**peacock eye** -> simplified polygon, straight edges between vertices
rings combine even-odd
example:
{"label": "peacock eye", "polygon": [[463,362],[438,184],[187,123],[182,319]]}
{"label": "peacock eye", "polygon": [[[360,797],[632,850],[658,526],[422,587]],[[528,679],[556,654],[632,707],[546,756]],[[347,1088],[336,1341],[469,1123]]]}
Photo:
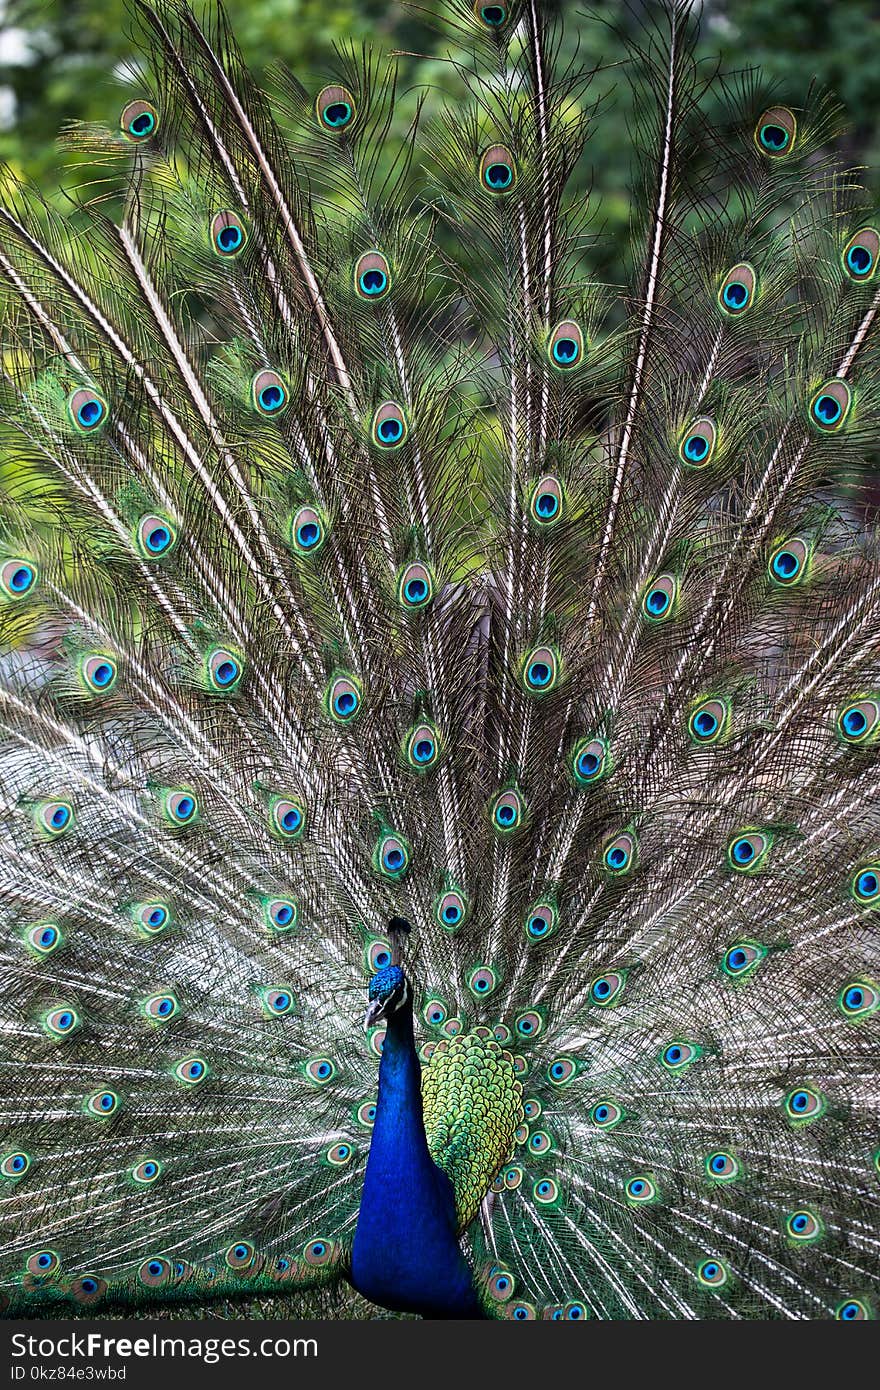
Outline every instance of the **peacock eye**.
{"label": "peacock eye", "polygon": [[131,1175],[134,1182],[140,1185],[149,1185],[157,1181],[161,1176],[163,1169],[162,1163],[155,1159],[145,1159],[136,1165],[131,1171]]}
{"label": "peacock eye", "polygon": [[0,588],[7,599],[14,600],[22,598],[32,590],[37,583],[38,573],[36,566],[28,560],[17,558],[12,558],[4,562],[0,568]]}
{"label": "peacock eye", "polygon": [[549,1135],[546,1131],[536,1130],[530,1136],[528,1142],[529,1151],[533,1154],[539,1156],[546,1154],[551,1150],[552,1142]]}
{"label": "peacock eye", "polygon": [[425,1020],[430,1026],[439,1027],[445,1022],[448,1016],[448,1011],[444,1002],[435,998],[431,998],[426,1004],[423,1011],[423,1016]]}
{"label": "peacock eye", "polygon": [[103,1118],[107,1118],[115,1114],[120,1105],[120,1097],[113,1091],[109,1089],[96,1092],[86,1098],[84,1108],[87,1114]]}
{"label": "peacock eye", "polygon": [[179,1002],[173,994],[159,993],[144,1000],[141,1006],[144,1015],[149,1019],[155,1022],[166,1022],[176,1016],[180,1009]]}
{"label": "peacock eye", "polygon": [[30,928],[27,932],[25,938],[30,948],[40,957],[48,956],[57,949],[64,941],[60,930],[55,924],[47,923],[42,923]]}
{"label": "peacock eye", "polygon": [[642,614],[650,623],[661,623],[672,617],[675,609],[678,592],[678,581],[673,573],[664,573],[655,577],[646,589],[642,599]]}
{"label": "peacock eye", "polygon": [[289,403],[289,390],[281,376],[270,369],[264,369],[254,376],[251,383],[251,403],[257,413],[266,417],[277,416],[283,413]]}
{"label": "peacock eye", "polygon": [[467,914],[467,902],[463,894],[457,890],[451,889],[440,896],[435,905],[435,915],[439,923],[446,931],[455,932],[463,923]]}
{"label": "peacock eye", "polygon": [[848,1321],[857,1320],[868,1320],[871,1315],[867,1304],[860,1300],[849,1299],[837,1306],[835,1313],[835,1319]]}
{"label": "peacock eye", "polygon": [[786,1117],[792,1124],[800,1125],[808,1123],[821,1117],[825,1112],[827,1105],[825,1098],[821,1093],[808,1086],[796,1086],[786,1095],[784,1101],[784,1106]]}
{"label": "peacock eye", "polygon": [[859,869],[852,880],[851,891],[857,902],[864,905],[880,907],[880,864],[870,864]]}
{"label": "peacock eye", "polygon": [[384,450],[394,449],[400,446],[406,438],[408,429],[403,409],[396,401],[389,400],[382,403],[375,411],[371,428],[371,436],[374,444]]}
{"label": "peacock eye", "polygon": [[81,433],[92,433],[97,431],[108,419],[108,404],[104,398],[89,388],[79,388],[69,395],[67,406],[69,417],[77,431]]}
{"label": "peacock eye", "polygon": [[56,839],[69,832],[73,827],[75,820],[73,808],[70,802],[61,800],[52,800],[37,804],[34,813],[34,822],[37,829],[43,836],[52,839]]}
{"label": "peacock eye", "polygon": [[172,1279],[174,1275],[174,1268],[170,1261],[163,1257],[156,1255],[150,1257],[141,1264],[138,1271],[138,1279],[145,1286],[151,1288],[161,1287]]}
{"label": "peacock eye", "polygon": [[583,360],[585,347],[584,338],[581,328],[574,320],[565,320],[557,325],[550,337],[547,350],[551,364],[560,370],[567,371],[577,367]]}
{"label": "peacock eye", "polygon": [[481,187],[495,194],[508,194],[516,185],[516,166],[511,152],[506,146],[498,144],[490,147],[482,156],[479,168]]}
{"label": "peacock eye", "polygon": [[855,701],[844,708],[837,717],[838,732],[845,742],[852,745],[862,744],[871,740],[880,727],[880,701],[873,699]]}
{"label": "peacock eye", "polygon": [[499,1302],[505,1302],[511,1298],[515,1289],[515,1281],[513,1275],[506,1270],[496,1270],[492,1275],[489,1281],[487,1291],[492,1298]]}
{"label": "peacock eye", "polygon": [[501,834],[509,834],[518,829],[522,824],[524,812],[524,805],[519,793],[513,790],[507,790],[497,795],[490,804],[490,811],[493,828]]}
{"label": "peacock eye", "polygon": [[207,1064],[200,1057],[189,1057],[180,1061],[173,1067],[173,1075],[185,1085],[194,1086],[201,1084],[206,1078],[208,1074]]}
{"label": "peacock eye", "polygon": [[649,1203],[657,1197],[657,1189],[651,1178],[645,1175],[638,1175],[628,1180],[625,1185],[625,1193],[626,1199],[630,1204],[637,1205]]}
{"label": "peacock eye", "polygon": [[374,866],[381,875],[398,881],[406,874],[410,863],[410,849],[408,843],[400,836],[389,832],[380,837],[373,858]]}
{"label": "peacock eye", "polygon": [[518,1015],[514,1021],[514,1031],[521,1039],[530,1041],[538,1037],[543,1030],[544,1020],[541,1014],[535,1010],[526,1010]]}
{"label": "peacock eye", "polygon": [[535,1320],[537,1316],[535,1308],[532,1304],[522,1301],[508,1303],[506,1315],[509,1320]]}
{"label": "peacock eye", "polygon": [[318,553],[327,537],[327,526],[321,515],[314,507],[305,505],[299,508],[292,518],[290,524],[290,538],[295,551],[302,556],[310,556]]}
{"label": "peacock eye", "polygon": [[372,1128],[375,1122],[376,1112],[376,1102],[371,1100],[362,1103],[357,1107],[356,1116],[358,1123],[368,1128]]}
{"label": "peacock eye", "polygon": [[254,1247],[250,1242],[240,1241],[229,1247],[224,1256],[225,1262],[230,1269],[237,1270],[246,1270],[253,1265],[256,1252]]}
{"label": "peacock eye", "polygon": [[707,1175],[712,1181],[721,1183],[734,1182],[740,1175],[740,1164],[735,1155],[724,1151],[715,1151],[707,1156],[705,1160],[705,1170]]}
{"label": "peacock eye", "polygon": [[877,1011],[880,1001],[880,995],[876,986],[871,982],[859,979],[845,985],[838,996],[838,1007],[845,1016],[852,1019],[864,1017]]}
{"label": "peacock eye", "polygon": [[699,417],[688,426],[681,438],[679,446],[679,459],[687,466],[694,468],[703,468],[710,462],[714,454],[717,442],[717,428],[714,421],[708,417]]}
{"label": "peacock eye", "polygon": [[740,873],[754,873],[763,867],[772,846],[772,838],[771,834],[754,831],[739,833],[728,842],[727,859],[730,867]]}
{"label": "peacock eye", "polygon": [[306,810],[302,803],[289,797],[274,797],[270,804],[270,828],[279,839],[291,843],[300,838],[305,831],[306,821]]}
{"label": "peacock eye", "polygon": [[505,25],[508,15],[507,7],[503,4],[493,3],[484,3],[484,0],[477,0],[473,7],[476,17],[489,29],[498,30]]}
{"label": "peacock eye", "polygon": [[562,1310],[562,1316],[563,1320],[571,1320],[578,1321],[587,1319],[589,1315],[586,1307],[582,1302],[576,1301],[570,1301],[565,1304]]}
{"label": "peacock eye", "polygon": [[527,914],[524,928],[527,939],[531,942],[538,942],[548,940],[555,932],[558,925],[557,912],[553,904],[543,902],[535,905]]}
{"label": "peacock eye", "polygon": [[367,966],[370,972],[376,972],[384,969],[392,963],[391,947],[385,940],[374,940],[368,947],[366,952]]}
{"label": "peacock eye", "polygon": [[842,253],[842,261],[845,272],[852,280],[860,282],[870,280],[875,273],[880,252],[880,234],[874,227],[865,227],[856,232],[848,241]]}
{"label": "peacock eye", "polygon": [[405,609],[414,610],[423,608],[430,604],[433,594],[433,581],[429,570],[421,563],[412,563],[403,570],[398,582],[398,601]]}
{"label": "peacock eye", "polygon": [[572,1059],[564,1057],[557,1057],[550,1062],[546,1071],[547,1079],[556,1087],[564,1085],[572,1079],[576,1071],[576,1064]]}
{"label": "peacock eye", "polygon": [[477,998],[486,997],[494,991],[498,983],[497,975],[490,967],[482,966],[473,971],[468,980],[468,987]]}
{"label": "peacock eye", "polygon": [[550,647],[539,647],[530,652],[523,661],[521,671],[522,684],[527,692],[534,695],[541,695],[549,693],[557,683],[559,675],[559,661],[555,652]]}
{"label": "peacock eye", "polygon": [[240,656],[226,648],[213,649],[206,661],[206,672],[210,689],[220,693],[229,693],[235,690],[240,683],[243,673],[243,665]]}
{"label": "peacock eye", "polygon": [[130,140],[137,143],[143,143],[154,135],[158,127],[158,113],[155,107],[143,100],[134,100],[126,104],[120,115],[120,130]]}
{"label": "peacock eye", "polygon": [[585,786],[597,783],[611,771],[611,765],[607,741],[598,738],[588,739],[584,738],[577,742],[570,755],[570,769],[576,783]]}
{"label": "peacock eye", "polygon": [[771,582],[779,587],[791,587],[799,583],[804,577],[809,557],[809,548],[806,542],[798,537],[792,537],[775,548],[768,562],[768,572]]}
{"label": "peacock eye", "polygon": [[26,1262],[26,1267],[29,1273],[40,1279],[50,1278],[59,1272],[61,1265],[59,1257],[54,1250],[41,1250],[29,1256]]}
{"label": "peacock eye", "polygon": [[718,1289],[728,1282],[729,1275],[727,1268],[721,1261],[714,1258],[703,1260],[697,1267],[697,1278],[705,1288]]}
{"label": "peacock eye", "polygon": [[626,980],[626,973],[622,971],[612,971],[594,978],[590,983],[589,990],[589,998],[592,1003],[601,1007],[607,1007],[620,1002]]}
{"label": "peacock eye", "polygon": [[510,1029],[504,1024],[494,1024],[492,1035],[494,1040],[504,1047],[511,1041],[512,1034]]}
{"label": "peacock eye", "polygon": [[138,930],[149,936],[156,935],[165,929],[171,921],[169,909],[165,904],[158,902],[140,904],[134,904],[130,910],[132,919]]}
{"label": "peacock eye", "polygon": [[535,1098],[529,1098],[523,1102],[523,1112],[526,1120],[531,1121],[539,1117],[542,1112],[542,1106],[540,1101]]}
{"label": "peacock eye", "polygon": [[606,843],[602,856],[602,863],[605,870],[615,876],[622,875],[633,869],[636,859],[637,842],[634,835],[629,832],[622,832]]}
{"label": "peacock eye", "polygon": [[331,85],[324,88],[316,97],[316,112],[321,129],[334,133],[339,133],[351,127],[356,118],[356,105],[353,95],[346,87],[339,85]]}
{"label": "peacock eye", "polygon": [[357,1154],[354,1146],[346,1142],[340,1142],[330,1147],[327,1151],[325,1156],[329,1164],[336,1167],[344,1167],[351,1163]]}
{"label": "peacock eye", "polygon": [[70,1006],[62,1006],[50,1011],[43,1020],[43,1026],[46,1032],[52,1037],[60,1039],[69,1036],[79,1028],[81,1021],[77,1010]]}
{"label": "peacock eye", "polygon": [[797,122],[793,112],[787,107],[773,107],[764,112],[757,121],[754,136],[756,145],[760,152],[771,159],[776,159],[789,155],[795,143],[797,132]]}
{"label": "peacock eye", "polygon": [[89,1304],[95,1302],[106,1292],[107,1286],[105,1281],[96,1276],[88,1275],[82,1275],[71,1282],[71,1292],[76,1301],[82,1304]]}
{"label": "peacock eye", "polygon": [[732,268],[724,278],[718,292],[718,302],[723,312],[730,317],[738,317],[747,311],[753,304],[757,288],[757,276],[752,266],[747,263],[740,263]]}
{"label": "peacock eye", "polygon": [[784,1223],[786,1233],[791,1240],[796,1243],[810,1243],[819,1240],[824,1232],[822,1223],[816,1213],[808,1209],[798,1209],[787,1214]]}
{"label": "peacock eye", "polygon": [[702,701],[693,708],[688,720],[688,732],[693,741],[698,744],[708,745],[717,741],[725,731],[729,712],[728,707],[724,701],[715,698]]}
{"label": "peacock eye", "polygon": [[199,809],[198,800],[191,791],[183,789],[167,790],[162,799],[162,806],[166,817],[173,826],[182,828],[195,823],[198,819]]}
{"label": "peacock eye", "polygon": [[0,1177],[16,1181],[26,1175],[31,1165],[31,1157],[25,1152],[12,1152],[4,1155],[0,1160]]}
{"label": "peacock eye", "polygon": [[625,1113],[622,1107],[612,1100],[604,1099],[597,1102],[591,1109],[589,1113],[589,1119],[595,1127],[604,1130],[614,1129],[622,1120]]}
{"label": "peacock eye", "polygon": [[247,230],[243,221],[236,213],[230,210],[222,210],[214,215],[210,224],[211,244],[216,254],[225,259],[236,257],[245,247],[248,237]]}
{"label": "peacock eye", "polygon": [[336,1067],[333,1061],[326,1057],[312,1058],[306,1065],[306,1075],[313,1081],[320,1085],[328,1084],[336,1075]]}
{"label": "peacock eye", "polygon": [[157,559],[169,554],[176,544],[177,533],[170,520],[156,513],[149,513],[141,518],[136,528],[135,537],[139,551],[147,559]]}
{"label": "peacock eye", "polygon": [[332,1260],[334,1253],[334,1245],[332,1241],[322,1238],[316,1238],[305,1244],[303,1251],[303,1257],[308,1265],[315,1267],[324,1266]]}
{"label": "peacock eye", "polygon": [[808,414],[811,424],[822,433],[835,433],[843,427],[850,412],[852,404],[852,393],[848,384],[841,379],[833,378],[824,383],[811,397]]}
{"label": "peacock eye", "polygon": [[702,1056],[702,1048],[696,1044],[677,1039],[664,1048],[660,1055],[661,1064],[668,1070],[675,1072],[683,1071]]}
{"label": "peacock eye", "polygon": [[558,478],[548,474],[541,478],[532,491],[529,503],[530,517],[540,526],[550,526],[561,518],[564,508],[564,494],[562,486]]}
{"label": "peacock eye", "polygon": [[325,704],[330,717],[339,724],[346,724],[352,721],[360,711],[362,700],[360,683],[353,677],[341,675],[331,681],[325,696]]}
{"label": "peacock eye", "polygon": [[109,657],[102,654],[93,654],[83,658],[80,664],[80,673],[87,690],[94,694],[105,693],[112,689],[117,677],[117,667],[115,662]]}
{"label": "peacock eye", "polygon": [[354,273],[355,292],[363,299],[376,301],[385,297],[391,288],[391,274],[388,262],[384,255],[377,251],[371,251],[361,256],[356,263]]}
{"label": "peacock eye", "polygon": [[295,1005],[294,997],[291,991],[285,987],[274,987],[262,991],[261,995],[264,1011],[267,1017],[281,1017],[292,1012]]}
{"label": "peacock eye", "polygon": [[536,1182],[533,1187],[533,1195],[538,1202],[543,1205],[547,1205],[555,1202],[559,1196],[559,1190],[558,1185],[554,1180],[545,1178]]}
{"label": "peacock eye", "polygon": [[736,943],[728,949],[722,960],[722,968],[725,974],[733,978],[742,978],[752,973],[768,955],[767,947],[758,942],[750,941],[742,941]]}

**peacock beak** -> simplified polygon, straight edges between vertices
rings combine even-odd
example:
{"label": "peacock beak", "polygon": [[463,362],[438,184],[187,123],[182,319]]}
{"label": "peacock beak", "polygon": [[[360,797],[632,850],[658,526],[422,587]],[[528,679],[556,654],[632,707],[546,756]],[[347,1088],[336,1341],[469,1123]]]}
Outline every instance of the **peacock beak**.
{"label": "peacock beak", "polygon": [[364,1028],[367,1030],[384,1017],[385,1003],[384,1001],[377,999],[370,1002],[366,1011],[364,1022]]}

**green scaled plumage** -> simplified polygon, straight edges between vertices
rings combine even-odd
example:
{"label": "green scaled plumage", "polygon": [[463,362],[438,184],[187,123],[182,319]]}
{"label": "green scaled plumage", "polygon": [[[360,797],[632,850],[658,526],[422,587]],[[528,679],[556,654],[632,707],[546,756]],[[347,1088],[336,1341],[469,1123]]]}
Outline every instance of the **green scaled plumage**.
{"label": "green scaled plumage", "polygon": [[220,14],[203,29],[178,0],[134,3],[152,68],[99,129],[68,133],[103,179],[65,219],[7,174],[1,203],[3,524],[0,533],[3,1057],[0,1061],[0,1298],[19,1316],[166,1303],[363,1316],[346,1280],[374,1118],[383,1030],[361,1028],[368,979],[392,960],[389,918],[413,923],[407,958],[430,1152],[452,1181],[466,1255],[484,1305],[496,1316],[566,1318],[874,1317],[880,1299],[878,1053],[880,551],[858,491],[879,427],[877,216],[830,150],[838,118],[822,96],[790,108],[754,80],[716,87],[711,126],[687,3],[656,3],[630,56],[637,111],[631,283],[619,297],[590,277],[599,218],[565,190],[598,115],[587,74],[560,60],[560,20],[551,6],[442,6],[454,101],[427,99],[402,150],[389,139],[396,70],[369,52],[342,51],[334,70],[305,81],[282,73],[273,101],[253,87]]}

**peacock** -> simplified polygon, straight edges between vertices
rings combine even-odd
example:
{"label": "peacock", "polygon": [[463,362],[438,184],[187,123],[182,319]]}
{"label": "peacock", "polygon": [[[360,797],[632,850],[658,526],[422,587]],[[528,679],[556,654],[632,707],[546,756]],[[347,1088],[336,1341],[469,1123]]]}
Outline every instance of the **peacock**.
{"label": "peacock", "polygon": [[6,1317],[188,1310],[520,1319],[872,1319],[880,1291],[880,795],[880,550],[868,484],[880,421],[880,218],[837,153],[839,107],[815,87],[793,106],[754,73],[724,78],[698,59],[696,10],[685,0],[653,0],[629,43],[635,193],[624,288],[601,275],[605,213],[581,192],[592,130],[608,103],[577,54],[577,36],[603,20],[545,0],[436,0],[448,89],[411,96],[407,139],[397,139],[398,56],[344,45],[331,70],[304,83],[284,69],[258,90],[218,9],[197,18],[182,0],[131,0],[146,55],[104,125],[72,124],[62,137],[77,172],[64,204],[5,171],[0,205],[2,514],[0,537],[2,872],[0,1292]]}

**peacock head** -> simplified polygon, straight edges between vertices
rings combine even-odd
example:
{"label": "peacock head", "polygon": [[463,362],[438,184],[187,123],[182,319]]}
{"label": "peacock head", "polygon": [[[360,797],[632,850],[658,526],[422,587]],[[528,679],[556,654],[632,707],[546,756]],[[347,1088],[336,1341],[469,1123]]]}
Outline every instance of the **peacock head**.
{"label": "peacock head", "polygon": [[410,997],[409,987],[401,962],[403,941],[411,929],[409,922],[398,916],[390,920],[388,930],[392,951],[391,963],[378,971],[371,979],[368,996],[369,1002],[365,1018],[365,1028],[370,1028],[383,1019],[388,1019],[406,1004]]}

